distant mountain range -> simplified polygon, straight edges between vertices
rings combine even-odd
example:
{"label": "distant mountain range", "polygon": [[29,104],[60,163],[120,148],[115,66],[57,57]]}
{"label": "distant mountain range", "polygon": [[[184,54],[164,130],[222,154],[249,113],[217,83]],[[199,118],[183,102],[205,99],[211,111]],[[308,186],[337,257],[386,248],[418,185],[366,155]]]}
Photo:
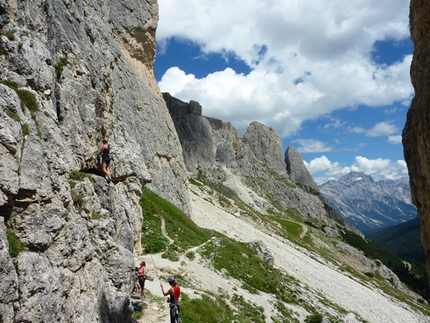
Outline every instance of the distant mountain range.
{"label": "distant mountain range", "polygon": [[330,201],[333,206],[346,216],[355,227],[365,234],[368,232],[392,226],[417,218],[417,212],[416,208],[412,203],[408,179],[404,178],[397,180],[386,180],[374,181],[372,177],[362,172],[351,172],[335,180],[329,181],[319,186],[320,192]]}

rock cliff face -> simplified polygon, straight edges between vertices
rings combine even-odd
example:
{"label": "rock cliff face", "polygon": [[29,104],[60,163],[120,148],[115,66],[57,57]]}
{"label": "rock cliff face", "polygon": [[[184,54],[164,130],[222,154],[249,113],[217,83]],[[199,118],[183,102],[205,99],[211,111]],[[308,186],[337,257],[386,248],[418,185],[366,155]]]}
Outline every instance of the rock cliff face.
{"label": "rock cliff face", "polygon": [[[146,185],[184,210],[189,212],[186,170],[178,137],[152,72],[155,53],[155,32],[158,16],[158,9],[156,0],[140,1],[116,0],[101,1],[87,0],[6,1],[0,0],[0,266],[0,322],[125,322],[129,320],[128,297],[133,281],[134,251],[139,250],[142,218],[139,202],[142,186]],[[100,174],[97,154],[102,137],[108,137],[113,151],[113,182],[109,186]],[[22,251],[9,253],[9,247]]]}
{"label": "rock cliff face", "polygon": [[410,7],[410,24],[411,36],[414,43],[414,50],[413,59],[411,67],[411,79],[415,92],[415,96],[408,112],[406,124],[403,133],[404,156],[408,166],[412,198],[414,203],[417,208],[421,223],[421,235],[427,261],[427,273],[430,274],[430,202],[429,198],[430,194],[430,2],[425,0],[412,0]]}
{"label": "rock cliff face", "polygon": [[203,116],[201,106],[196,102],[185,103],[167,93],[163,93],[164,98],[175,125],[183,150],[185,163],[190,177],[196,179],[202,174],[212,179],[228,184],[229,178],[233,175],[261,196],[267,199],[256,206],[263,212],[267,212],[271,205],[266,201],[275,202],[281,209],[293,211],[297,209],[304,218],[322,220],[329,218],[360,234],[348,221],[346,217],[331,207],[329,201],[319,193],[318,187],[305,167],[301,156],[293,147],[289,147],[285,155],[285,161],[283,156],[281,139],[274,129],[257,122],[252,122],[241,139],[231,124]]}
{"label": "rock cliff face", "polygon": [[306,168],[304,164],[303,160],[299,152],[291,146],[288,147],[285,153],[285,160],[287,171],[290,176],[291,180],[295,183],[303,185],[312,189],[318,192],[319,189],[317,185]]}

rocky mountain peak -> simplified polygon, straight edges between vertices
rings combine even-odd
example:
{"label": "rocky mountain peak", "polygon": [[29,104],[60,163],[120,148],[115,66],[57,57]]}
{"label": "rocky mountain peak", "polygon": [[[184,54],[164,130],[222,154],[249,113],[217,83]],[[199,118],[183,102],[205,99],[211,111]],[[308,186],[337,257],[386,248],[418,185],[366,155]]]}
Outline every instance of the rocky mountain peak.
{"label": "rocky mountain peak", "polygon": [[242,142],[249,147],[250,152],[255,156],[255,158],[263,163],[268,167],[280,173],[285,173],[286,167],[284,160],[283,162],[282,141],[277,132],[272,128],[258,122],[252,122],[248,127],[246,132],[242,138]]}
{"label": "rocky mountain peak", "polygon": [[394,180],[385,180],[375,181],[372,177],[361,172],[351,172],[342,176],[337,180],[332,180],[319,186],[321,192],[331,203],[336,208],[342,213],[348,217],[349,221],[353,223],[355,227],[364,232],[373,229],[378,229],[398,224],[412,219],[417,216],[417,212],[411,200],[409,184],[406,179]]}
{"label": "rocky mountain peak", "polygon": [[287,168],[287,171],[292,181],[295,183],[301,184],[311,188],[316,191],[320,191],[309,172],[305,166],[301,154],[293,147],[289,145],[285,153],[285,160]]}
{"label": "rocky mountain peak", "polygon": [[[186,103],[165,92],[163,95],[173,120],[183,149],[184,159],[190,177],[195,179],[202,175],[215,181],[220,181],[226,185],[236,186],[231,179],[233,178],[256,190],[256,194],[266,195],[266,201],[260,199],[258,207],[261,212],[267,212],[271,205],[268,201],[274,201],[280,209],[296,209],[306,218],[323,219],[328,218],[333,220],[353,231],[358,232],[348,221],[346,217],[331,207],[329,201],[319,193],[318,187],[307,170],[300,153],[290,146],[287,150],[284,161],[282,150],[282,141],[274,129],[258,122],[252,122],[241,139],[231,123],[203,116],[200,105],[193,101]],[[196,110],[191,108],[192,105],[200,107]]]}
{"label": "rocky mountain peak", "polygon": [[356,184],[360,181],[360,185],[364,185],[374,183],[374,182],[373,178],[369,175],[367,175],[363,172],[355,172],[353,171],[341,176],[338,180],[340,182],[345,183],[345,185],[351,185]]}

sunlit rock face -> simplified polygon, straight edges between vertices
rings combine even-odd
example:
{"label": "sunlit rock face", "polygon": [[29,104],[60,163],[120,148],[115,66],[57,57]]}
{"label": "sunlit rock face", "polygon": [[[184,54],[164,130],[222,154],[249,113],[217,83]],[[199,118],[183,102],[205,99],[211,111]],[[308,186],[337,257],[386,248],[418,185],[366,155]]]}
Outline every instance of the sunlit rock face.
{"label": "sunlit rock face", "polygon": [[[305,166],[300,153],[290,146],[284,156],[282,150],[282,140],[274,129],[258,122],[251,122],[243,136],[239,137],[237,130],[229,122],[202,116],[202,108],[198,102],[192,101],[186,103],[172,96],[168,93],[162,93],[176,128],[183,149],[184,159],[190,178],[197,179],[203,175],[213,180],[222,182],[227,185],[234,179],[242,182],[275,203],[281,208],[298,210],[305,219],[322,219],[329,218],[357,233],[362,234],[349,223],[348,219],[332,207],[327,199],[319,193],[318,187]],[[265,212],[273,206],[265,200],[253,206]]]}
{"label": "sunlit rock face", "polygon": [[411,36],[415,46],[411,68],[411,78],[415,92],[415,96],[408,112],[406,124],[403,133],[404,156],[409,169],[411,191],[413,201],[417,208],[421,223],[421,234],[427,261],[427,272],[430,273],[430,157],[430,2],[426,0],[412,0],[410,7],[410,24]]}
{"label": "sunlit rock face", "polygon": [[[155,34],[158,18],[158,6],[155,0],[142,1],[112,0],[103,1],[87,0],[6,1],[0,0],[0,289],[0,322],[128,322],[130,317],[128,296],[133,284],[135,251],[140,251],[142,216],[140,204],[141,188],[145,185],[189,213],[186,170],[178,137],[152,71],[155,55]],[[108,137],[114,159],[112,163],[113,181],[109,186],[100,172],[97,154],[103,137]],[[18,241],[24,246],[20,253],[8,253],[12,241]]]}

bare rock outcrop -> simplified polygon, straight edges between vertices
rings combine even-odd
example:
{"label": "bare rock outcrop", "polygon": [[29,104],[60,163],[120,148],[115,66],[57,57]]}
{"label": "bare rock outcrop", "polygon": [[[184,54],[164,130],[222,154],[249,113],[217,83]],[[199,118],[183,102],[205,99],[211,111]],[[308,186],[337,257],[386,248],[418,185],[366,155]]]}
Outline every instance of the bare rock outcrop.
{"label": "bare rock outcrop", "polygon": [[[134,252],[139,252],[142,217],[139,202],[143,185],[147,185],[160,195],[171,201],[186,212],[190,211],[186,171],[179,139],[152,71],[155,54],[155,33],[158,17],[158,6],[156,0],[140,2],[123,0],[96,1],[92,0],[65,1],[61,0],[29,1],[0,1],[0,322],[129,322],[130,317],[128,296],[133,286]],[[113,182],[109,186],[101,175],[97,157],[102,137],[108,137],[113,153]]]}
{"label": "bare rock outcrop", "polygon": [[317,192],[319,189],[309,172],[306,168],[303,161],[301,154],[292,146],[288,146],[285,155],[285,161],[287,169],[287,173],[289,174],[291,180],[295,183],[303,185],[309,187]]}
{"label": "bare rock outcrop", "polygon": [[414,43],[414,48],[413,59],[411,67],[411,80],[415,91],[415,95],[407,115],[407,120],[403,132],[403,142],[405,159],[408,167],[412,199],[414,204],[417,208],[421,224],[421,238],[424,248],[427,261],[427,273],[430,274],[430,202],[429,198],[430,194],[430,2],[423,0],[412,0],[410,7],[410,26],[411,36]]}
{"label": "bare rock outcrop", "polygon": [[252,157],[262,162],[269,168],[276,171],[280,174],[285,174],[286,166],[283,159],[282,144],[282,140],[274,129],[266,126],[258,122],[252,122],[248,127],[241,141],[248,147]]}
{"label": "bare rock outcrop", "polygon": [[[203,116],[200,104],[194,101],[187,103],[173,97],[168,92],[163,95],[173,120],[183,149],[184,159],[190,178],[198,178],[200,173],[212,180],[227,184],[230,175],[233,174],[247,186],[255,190],[260,196],[264,196],[267,201],[275,202],[281,209],[292,212],[298,211],[306,219],[314,219],[323,220],[329,218],[360,234],[349,222],[347,218],[330,206],[329,201],[319,193],[318,187],[305,167],[301,156],[294,148],[289,147],[285,161],[282,150],[282,141],[275,130],[258,122],[252,122],[241,139],[237,131],[230,123]],[[261,202],[259,208],[266,211],[270,207],[270,203]],[[337,232],[335,226],[332,231]]]}

